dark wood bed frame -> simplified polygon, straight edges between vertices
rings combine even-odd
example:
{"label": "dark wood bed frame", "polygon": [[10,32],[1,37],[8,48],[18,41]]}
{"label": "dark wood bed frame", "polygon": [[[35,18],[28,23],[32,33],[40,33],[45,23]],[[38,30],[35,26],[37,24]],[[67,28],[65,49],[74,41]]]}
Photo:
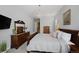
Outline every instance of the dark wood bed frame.
{"label": "dark wood bed frame", "polygon": [[27,45],[28,47],[28,43],[29,44],[31,39],[36,35],[39,33],[37,32],[34,33],[28,37]]}
{"label": "dark wood bed frame", "polygon": [[[78,32],[79,33],[79,30],[71,30],[71,29],[59,29],[60,31],[63,31],[63,32],[70,33],[71,34],[71,42],[72,42],[76,44],[76,46],[79,46]],[[45,27],[44,27],[43,33],[49,33],[49,29],[48,28],[51,28],[47,26]],[[30,37],[30,39],[28,40],[28,45],[30,41],[35,35],[39,34],[37,32],[35,33]],[[27,51],[27,52],[38,52],[38,53],[41,53],[42,52],[42,53],[46,53],[44,50],[43,52],[42,51]],[[46,30],[45,29],[46,29]],[[48,29],[48,30],[47,29]],[[44,30],[45,30],[45,31]],[[47,31],[47,32],[46,32]],[[48,52],[47,53],[48,53]]]}
{"label": "dark wood bed frame", "polygon": [[79,40],[78,36],[79,30],[75,30],[67,29],[61,29],[59,30],[67,33],[70,33],[71,35],[71,42],[75,43],[77,47],[78,45],[79,47]]}

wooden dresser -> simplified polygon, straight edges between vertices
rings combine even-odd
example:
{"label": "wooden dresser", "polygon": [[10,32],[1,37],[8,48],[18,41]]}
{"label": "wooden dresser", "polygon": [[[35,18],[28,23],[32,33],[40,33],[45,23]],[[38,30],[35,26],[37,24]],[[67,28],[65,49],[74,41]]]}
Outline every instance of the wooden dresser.
{"label": "wooden dresser", "polygon": [[11,36],[11,48],[16,48],[16,49],[20,47],[21,45],[27,41],[28,41],[28,38],[30,34],[29,32],[23,32],[23,33],[12,35]]}

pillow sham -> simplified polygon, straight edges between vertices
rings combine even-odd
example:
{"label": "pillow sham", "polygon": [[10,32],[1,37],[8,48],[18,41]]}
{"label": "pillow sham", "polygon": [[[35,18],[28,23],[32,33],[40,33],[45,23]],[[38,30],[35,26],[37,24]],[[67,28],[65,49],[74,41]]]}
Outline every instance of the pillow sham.
{"label": "pillow sham", "polygon": [[50,33],[51,36],[55,38],[57,38],[57,32],[52,32],[54,33]]}
{"label": "pillow sham", "polygon": [[60,31],[58,31],[57,34],[57,39],[61,39],[62,32]]}
{"label": "pillow sham", "polygon": [[71,38],[71,34],[69,33],[61,32],[61,39],[65,40],[67,44],[69,42]]}

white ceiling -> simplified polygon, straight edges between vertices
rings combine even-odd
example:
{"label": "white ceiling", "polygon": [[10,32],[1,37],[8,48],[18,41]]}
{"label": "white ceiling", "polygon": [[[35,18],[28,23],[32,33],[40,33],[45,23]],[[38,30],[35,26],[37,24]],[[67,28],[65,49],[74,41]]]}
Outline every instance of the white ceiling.
{"label": "white ceiling", "polygon": [[0,10],[2,8],[3,9],[8,11],[6,12],[10,12],[10,13],[14,11],[16,12],[14,13],[24,13],[26,15],[33,16],[34,17],[35,16],[49,14],[55,14],[59,11],[62,6],[63,5],[40,5],[42,6],[34,5],[2,5],[4,6],[0,5]]}
{"label": "white ceiling", "polygon": [[40,15],[51,14],[56,14],[62,7],[62,5],[39,5],[41,6],[37,5],[31,5],[29,6],[21,6],[21,8],[25,10],[26,13],[31,15],[34,16]]}

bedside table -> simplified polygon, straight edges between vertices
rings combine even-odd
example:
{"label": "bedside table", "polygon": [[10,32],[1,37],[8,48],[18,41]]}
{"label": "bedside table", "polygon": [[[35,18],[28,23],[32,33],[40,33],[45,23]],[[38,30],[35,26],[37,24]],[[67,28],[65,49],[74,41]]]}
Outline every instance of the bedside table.
{"label": "bedside table", "polygon": [[70,45],[70,52],[73,53],[79,53],[79,47],[75,45]]}

